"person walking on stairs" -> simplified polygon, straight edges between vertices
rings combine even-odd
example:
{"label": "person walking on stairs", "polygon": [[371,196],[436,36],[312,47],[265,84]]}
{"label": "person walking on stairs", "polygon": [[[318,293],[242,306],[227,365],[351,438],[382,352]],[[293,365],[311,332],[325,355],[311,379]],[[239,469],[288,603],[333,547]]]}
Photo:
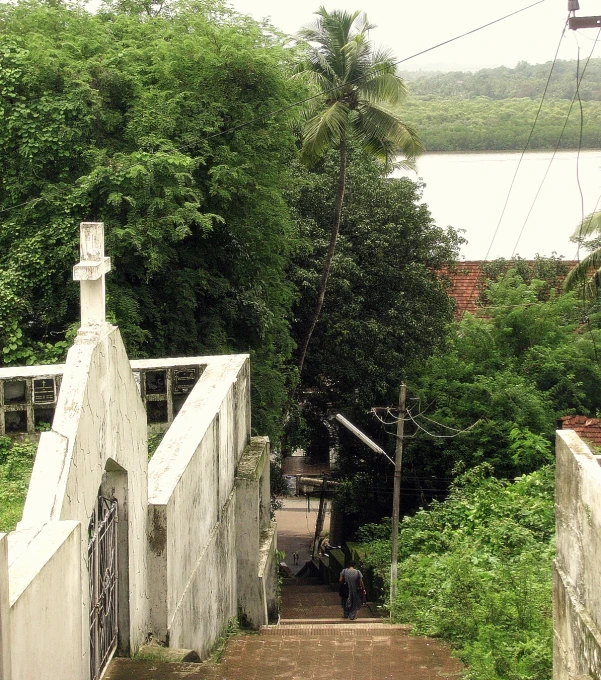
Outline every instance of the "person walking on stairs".
{"label": "person walking on stairs", "polygon": [[348,567],[342,570],[339,578],[341,602],[343,610],[343,617],[351,620],[355,620],[358,612],[362,605],[362,598],[361,594],[364,590],[363,577],[361,572],[356,569],[356,563],[351,559]]}

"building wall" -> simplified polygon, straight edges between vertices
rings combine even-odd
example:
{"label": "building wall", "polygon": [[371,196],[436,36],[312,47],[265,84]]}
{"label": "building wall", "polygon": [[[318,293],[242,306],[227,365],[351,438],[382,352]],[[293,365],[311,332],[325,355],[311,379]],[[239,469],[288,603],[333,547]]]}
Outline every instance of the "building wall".
{"label": "building wall", "polygon": [[583,678],[601,679],[601,559],[601,477],[600,456],[593,455],[587,446],[572,430],[557,431],[556,448],[557,467],[556,478],[556,517],[557,551],[554,567],[554,680],[579,680]]}
{"label": "building wall", "polygon": [[236,552],[236,525],[247,520],[236,514],[235,476],[239,460],[250,437],[249,359],[246,355],[212,357],[199,380],[152,458],[149,467],[149,556],[152,634],[158,639],[170,645],[195,649],[203,657],[232,618],[237,614]]}
{"label": "building wall", "polygon": [[9,634],[10,640],[9,647],[12,665],[12,675],[1,676],[13,680],[54,680],[58,678],[85,678],[87,673],[82,645],[81,591],[80,550],[80,525],[76,521],[49,523],[30,540],[16,532],[10,535],[9,597],[10,601]]}
{"label": "building wall", "polygon": [[[54,616],[62,619],[39,650],[49,658],[63,654],[63,665],[45,664],[52,677],[87,679],[89,672],[88,524],[100,488],[104,496],[119,498],[119,578],[120,654],[132,653],[150,634],[173,647],[191,648],[205,657],[232,617],[240,613],[256,627],[277,611],[277,580],[275,568],[276,533],[269,512],[269,442],[264,437],[250,442],[250,365],[246,355],[159,360],[164,369],[202,359],[203,371],[147,467],[146,413],[117,328],[107,324],[81,329],[65,366],[52,429],[41,436],[22,521],[10,537],[9,561],[11,594],[28,577],[32,585],[11,601],[10,632],[20,644],[10,644],[14,678],[45,678],[39,658],[24,650],[32,643],[23,623],[29,618],[49,627]],[[37,558],[42,538],[64,530],[73,527],[68,539],[45,543],[45,559]],[[2,541],[0,537],[0,625],[7,607],[2,605]],[[139,362],[141,372],[157,362]],[[55,610],[63,595],[67,598],[62,609]]]}

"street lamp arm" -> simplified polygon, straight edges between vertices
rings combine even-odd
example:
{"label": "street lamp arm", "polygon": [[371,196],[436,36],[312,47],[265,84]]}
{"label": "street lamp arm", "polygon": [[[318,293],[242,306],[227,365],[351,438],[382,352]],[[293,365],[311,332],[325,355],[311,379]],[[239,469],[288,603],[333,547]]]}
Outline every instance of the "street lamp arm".
{"label": "street lamp arm", "polygon": [[386,452],[356,427],[340,414],[336,414],[336,419],[370,448],[377,453],[384,455],[393,466],[395,462],[390,458]]}

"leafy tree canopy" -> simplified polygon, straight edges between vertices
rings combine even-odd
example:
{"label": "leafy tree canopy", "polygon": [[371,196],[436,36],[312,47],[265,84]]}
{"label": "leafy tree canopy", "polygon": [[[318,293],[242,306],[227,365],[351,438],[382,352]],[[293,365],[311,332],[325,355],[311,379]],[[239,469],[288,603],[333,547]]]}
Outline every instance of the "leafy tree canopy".
{"label": "leafy tree canopy", "polygon": [[120,325],[130,356],[170,356],[249,351],[253,354],[255,423],[264,433],[277,434],[275,410],[285,397],[286,361],[292,350],[287,320],[293,293],[283,274],[296,237],[282,194],[287,164],[296,153],[293,132],[284,114],[269,115],[299,97],[299,85],[289,80],[294,54],[271,28],[238,15],[218,2],[178,2],[165,7],[140,3],[109,3],[93,16],[76,5],[35,1],[0,5],[0,155],[3,171],[0,181],[0,345],[3,364],[61,360],[65,350],[65,333],[79,318],[77,289],[69,272],[78,255],[78,223],[84,220],[105,221],[107,250],[115,266],[108,280],[108,315]]}
{"label": "leafy tree canopy", "polygon": [[[316,327],[298,395],[300,412],[294,411],[288,425],[289,447],[305,446],[311,455],[327,456],[329,446],[335,444],[337,426],[331,427],[331,420],[339,410],[358,425],[375,426],[366,413],[371,406],[394,402],[400,380],[414,363],[418,363],[443,346],[448,322],[452,320],[453,304],[433,270],[455,261],[461,239],[452,229],[446,230],[436,226],[427,208],[421,201],[421,187],[408,179],[384,178],[381,167],[357,149],[351,148],[349,155],[347,199],[342,212],[341,236],[333,262],[329,290],[320,320]],[[311,173],[298,166],[298,177],[291,183],[288,198],[299,226],[301,245],[292,263],[290,275],[299,292],[295,305],[294,335],[300,337],[311,313],[319,280],[320,263],[327,248],[330,222],[334,208],[329,198],[337,180],[337,153],[332,151]],[[371,460],[353,469],[353,475],[361,470],[372,475]]]}

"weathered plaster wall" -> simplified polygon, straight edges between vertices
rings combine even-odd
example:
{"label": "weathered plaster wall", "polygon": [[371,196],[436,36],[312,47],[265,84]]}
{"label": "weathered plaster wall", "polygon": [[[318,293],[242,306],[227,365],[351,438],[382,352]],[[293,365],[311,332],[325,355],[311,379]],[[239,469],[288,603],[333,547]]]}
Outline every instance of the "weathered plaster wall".
{"label": "weathered plaster wall", "polygon": [[277,598],[272,570],[275,569],[275,524],[271,524],[269,510],[269,439],[262,437],[254,437],[246,448],[240,461],[238,471],[236,501],[236,516],[245,520],[237,523],[236,547],[238,580],[238,599],[239,613],[248,625],[255,627],[267,624],[270,612],[273,613],[274,602]]}
{"label": "weathered plaster wall", "polygon": [[236,615],[235,525],[241,519],[234,515],[235,507],[234,479],[238,460],[250,436],[249,361],[246,355],[208,357],[206,368],[151,460],[149,468],[149,566],[151,593],[151,622],[153,635],[172,646],[185,646],[205,655],[230,618]]}
{"label": "weathered plaster wall", "polygon": [[[88,560],[88,542],[87,529],[101,483],[105,494],[113,494],[120,500],[119,553],[121,557],[120,602],[120,647],[123,652],[134,651],[146,638],[149,627],[146,533],[147,511],[147,442],[146,415],[118,329],[107,323],[81,328],[68,355],[52,429],[41,436],[20,529],[24,529],[62,520],[75,520],[82,524],[80,552],[83,604],[80,608],[83,639],[82,647],[86,665],[89,648],[88,619],[89,615]],[[127,584],[127,574],[132,575]]]}
{"label": "weathered plaster wall", "polygon": [[9,550],[10,652],[12,664],[12,680],[55,680],[59,678],[78,679],[86,677],[88,671],[81,646],[83,640],[81,615],[80,524],[74,521],[50,522],[32,536],[25,536],[16,531],[9,535]]}
{"label": "weathered plaster wall", "polygon": [[594,456],[580,438],[571,430],[557,431],[556,442],[556,516],[557,550],[554,571],[554,680],[574,680],[585,677],[601,680],[601,559],[601,468],[598,462],[601,457]]}
{"label": "weathered plaster wall", "polygon": [[10,639],[9,619],[10,611],[8,578],[8,543],[6,534],[0,533],[0,680],[12,680],[11,668]]}

